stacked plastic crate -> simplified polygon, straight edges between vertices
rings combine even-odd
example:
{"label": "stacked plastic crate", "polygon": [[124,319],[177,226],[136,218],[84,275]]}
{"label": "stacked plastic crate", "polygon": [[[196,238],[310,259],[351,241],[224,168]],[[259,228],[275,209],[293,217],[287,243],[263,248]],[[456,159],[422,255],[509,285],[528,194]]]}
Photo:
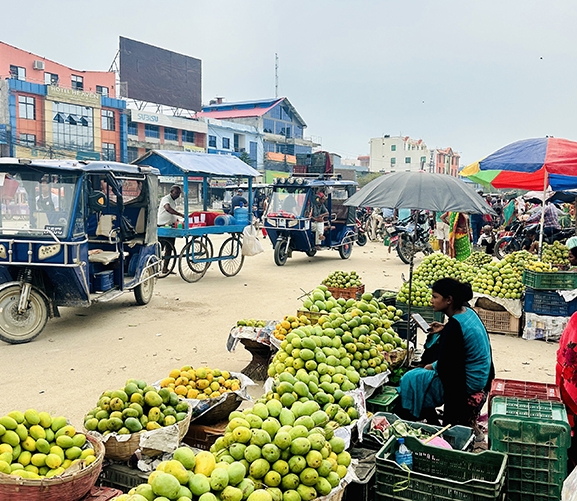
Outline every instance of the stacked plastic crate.
{"label": "stacked plastic crate", "polygon": [[489,420],[489,441],[491,450],[506,453],[508,457],[508,467],[505,491],[507,500],[518,501],[547,501],[560,499],[562,484],[567,475],[567,457],[570,444],[570,429],[565,408],[561,402],[531,398],[517,398],[509,396],[493,396],[491,403],[491,412]]}
{"label": "stacked plastic crate", "polygon": [[523,283],[526,287],[523,303],[523,307],[525,314],[525,324],[522,336],[526,339],[543,339],[547,341],[554,341],[558,340],[570,316],[577,311],[577,299],[568,301],[557,291],[570,290],[577,288],[577,273],[571,272],[538,272],[526,269],[523,274]]}

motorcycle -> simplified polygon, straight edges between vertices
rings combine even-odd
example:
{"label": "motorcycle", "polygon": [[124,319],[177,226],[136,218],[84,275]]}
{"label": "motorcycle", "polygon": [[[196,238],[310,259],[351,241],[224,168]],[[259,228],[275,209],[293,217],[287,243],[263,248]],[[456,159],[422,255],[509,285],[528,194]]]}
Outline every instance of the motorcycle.
{"label": "motorcycle", "polygon": [[390,245],[393,249],[395,246],[399,257],[405,264],[409,264],[411,260],[418,252],[423,252],[426,256],[434,252],[429,240],[429,236],[430,230],[428,224],[428,218],[426,214],[422,212],[418,216],[417,220],[416,233],[414,222],[410,219],[391,224],[386,226],[388,234],[390,238]]}
{"label": "motorcycle", "polygon": [[358,208],[356,212],[356,216],[357,238],[357,245],[362,246],[366,245],[368,238],[366,232],[366,227],[365,223],[368,218],[369,214],[368,210],[365,208]]}
{"label": "motorcycle", "polygon": [[[524,241],[528,238],[529,234],[533,232],[539,232],[539,223],[526,226],[521,221],[515,221],[509,228],[504,231],[499,233],[498,238],[495,244],[494,254],[498,259],[502,259],[507,255],[522,249]],[[556,241],[564,242],[576,233],[574,229],[561,229],[548,236],[544,234],[543,242],[552,244]]]}

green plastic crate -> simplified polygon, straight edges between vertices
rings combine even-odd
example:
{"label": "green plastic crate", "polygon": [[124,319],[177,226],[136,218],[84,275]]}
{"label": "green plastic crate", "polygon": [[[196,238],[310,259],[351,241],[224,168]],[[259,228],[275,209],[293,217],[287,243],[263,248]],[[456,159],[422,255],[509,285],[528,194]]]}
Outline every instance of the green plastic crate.
{"label": "green plastic crate", "polygon": [[[396,438],[391,438],[377,454],[376,491],[376,501],[393,500],[442,501],[448,500],[473,501],[499,500],[503,499],[507,460],[507,455],[492,451],[485,451],[478,454],[446,449],[423,444],[415,437],[405,437],[405,443],[413,455],[413,468],[409,474],[395,462]],[[396,491],[395,485],[408,480],[407,489]]]}
{"label": "green plastic crate", "polygon": [[573,272],[538,272],[526,269],[523,272],[522,283],[526,286],[534,289],[547,290],[571,290],[577,288],[577,273]]}
{"label": "green plastic crate", "polygon": [[[429,323],[435,321],[443,323],[444,319],[444,312],[435,312],[432,307],[427,307],[411,306],[411,313],[414,314],[418,313]],[[396,308],[403,311],[403,313],[408,313],[408,303],[396,302]]]}
{"label": "green plastic crate", "polygon": [[118,489],[126,493],[134,487],[143,483],[147,483],[148,478],[150,473],[141,471],[130,467],[120,463],[110,463],[103,466],[98,482],[102,486]]}
{"label": "green plastic crate", "polygon": [[562,403],[551,401],[534,400],[495,396],[491,403],[491,414],[489,422],[489,441],[491,450],[507,453],[509,457],[507,485],[507,499],[528,501],[535,500],[560,500],[562,484],[567,475],[567,460],[571,437],[571,430],[568,422],[566,410]]}
{"label": "green plastic crate", "polygon": [[[474,441],[474,436],[473,429],[469,427],[459,425],[455,425],[441,434],[441,437],[449,443],[453,449],[466,451],[471,449]],[[420,422],[416,422],[401,420],[396,414],[388,412],[377,412],[372,418],[385,417],[391,425],[399,420],[412,429],[420,429],[431,435],[435,434],[443,428],[441,427]],[[379,450],[384,444],[375,436],[369,434],[371,426],[371,420],[365,426],[362,435],[362,443],[364,447]]]}
{"label": "green plastic crate", "polygon": [[379,412],[392,412],[397,404],[397,399],[400,397],[396,387],[391,387],[383,386],[381,392],[372,396],[371,398],[366,401],[367,410],[374,413]]}

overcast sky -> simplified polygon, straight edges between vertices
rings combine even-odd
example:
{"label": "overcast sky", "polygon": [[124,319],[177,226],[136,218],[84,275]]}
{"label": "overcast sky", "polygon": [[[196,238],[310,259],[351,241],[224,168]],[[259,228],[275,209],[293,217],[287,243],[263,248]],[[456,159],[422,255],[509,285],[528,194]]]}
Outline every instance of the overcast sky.
{"label": "overcast sky", "polygon": [[164,0],[98,0],[29,0],[24,3],[13,0],[3,0],[0,40],[79,70],[108,70],[118,48],[118,36],[124,36],[201,59],[203,76],[203,104],[218,94],[230,102],[275,97],[274,54],[279,56],[279,96],[287,96],[308,125],[304,135],[322,137],[322,148],[352,158],[369,152],[369,139],[387,134],[422,138],[430,148],[450,146],[461,154],[463,165],[483,157],[506,144],[519,139],[549,135],[577,140],[577,0],[284,0]]}

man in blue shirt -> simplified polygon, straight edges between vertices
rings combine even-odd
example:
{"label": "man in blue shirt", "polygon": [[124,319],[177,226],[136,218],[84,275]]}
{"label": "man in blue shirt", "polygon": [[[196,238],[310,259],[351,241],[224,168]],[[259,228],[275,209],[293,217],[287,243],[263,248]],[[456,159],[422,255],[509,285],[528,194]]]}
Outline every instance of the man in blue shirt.
{"label": "man in blue shirt", "polygon": [[248,207],[248,202],[244,196],[243,195],[243,190],[239,188],[236,195],[232,197],[231,204],[231,214],[234,215],[234,211],[236,207]]}

